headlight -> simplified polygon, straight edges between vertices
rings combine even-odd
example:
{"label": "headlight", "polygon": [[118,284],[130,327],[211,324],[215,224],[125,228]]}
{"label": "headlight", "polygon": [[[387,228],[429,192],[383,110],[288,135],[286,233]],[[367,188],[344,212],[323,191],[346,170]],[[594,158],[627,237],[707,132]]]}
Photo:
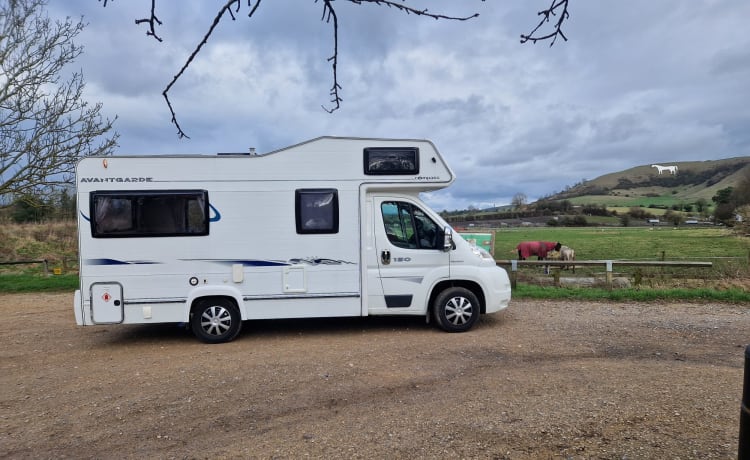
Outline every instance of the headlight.
{"label": "headlight", "polygon": [[482,259],[489,260],[494,260],[492,256],[489,253],[489,252],[482,248],[471,244],[471,248],[472,252]]}

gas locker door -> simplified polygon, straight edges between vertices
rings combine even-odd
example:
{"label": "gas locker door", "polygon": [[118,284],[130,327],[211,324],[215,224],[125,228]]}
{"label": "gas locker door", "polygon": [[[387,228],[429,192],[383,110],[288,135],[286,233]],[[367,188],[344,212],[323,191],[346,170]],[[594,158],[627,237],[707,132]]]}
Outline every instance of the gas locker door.
{"label": "gas locker door", "polygon": [[442,250],[442,243],[439,236],[443,230],[417,204],[401,198],[383,197],[374,197],[375,233],[377,256],[386,312],[393,313],[404,311],[419,313],[424,312],[430,287],[439,280],[449,277],[450,254]]}
{"label": "gas locker door", "polygon": [[99,282],[91,284],[90,291],[90,300],[92,321],[96,324],[114,324],[123,322],[124,318],[123,289],[121,283],[109,282]]}

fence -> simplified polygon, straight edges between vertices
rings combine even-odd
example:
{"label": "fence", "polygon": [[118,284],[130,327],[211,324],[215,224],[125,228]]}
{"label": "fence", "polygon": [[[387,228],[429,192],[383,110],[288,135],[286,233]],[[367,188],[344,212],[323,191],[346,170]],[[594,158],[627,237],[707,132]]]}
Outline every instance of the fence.
{"label": "fence", "polygon": [[49,275],[49,267],[48,260],[44,259],[39,260],[26,260],[20,261],[0,262],[0,265],[11,265],[34,264],[43,264],[44,271],[44,275],[47,276]]}
{"label": "fence", "polygon": [[[615,260],[581,260],[571,261],[549,260],[514,260],[496,260],[497,266],[510,266],[510,270],[511,287],[515,289],[517,282],[518,267],[524,265],[529,265],[554,266],[559,267],[575,265],[576,266],[602,266],[605,268],[606,284],[608,288],[612,287],[614,269],[615,265],[622,266],[657,267],[681,267],[712,268],[713,262],[697,261],[637,261]],[[554,274],[556,284],[559,284],[559,271]]]}

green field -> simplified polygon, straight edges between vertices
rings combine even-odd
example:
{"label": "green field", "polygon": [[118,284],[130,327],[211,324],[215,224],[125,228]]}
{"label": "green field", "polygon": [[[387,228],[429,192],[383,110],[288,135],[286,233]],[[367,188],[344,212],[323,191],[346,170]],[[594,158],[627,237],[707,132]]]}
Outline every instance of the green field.
{"label": "green field", "polygon": [[[500,229],[495,232],[495,258],[499,260],[517,259],[516,246],[521,241],[557,241],[576,250],[576,260],[683,261],[712,262],[712,268],[656,267],[627,267],[614,265],[615,276],[624,278],[632,283],[632,289],[618,289],[614,290],[583,288],[551,288],[534,285],[544,275],[540,266],[518,266],[519,287],[513,295],[517,298],[593,298],[617,300],[624,296],[633,300],[674,299],[707,300],[745,302],[750,301],[750,238],[736,236],[726,229],[713,227],[708,228],[636,227],[568,228],[539,227]],[[605,266],[577,267],[575,275],[568,271],[561,272],[560,276],[567,276],[603,278]]]}
{"label": "green field", "polygon": [[686,204],[692,204],[696,200],[687,199],[687,200],[671,194],[658,195],[660,196],[616,195],[587,195],[569,198],[568,200],[574,205],[603,205],[609,207],[618,207],[622,208],[639,207],[647,208],[652,205],[657,206],[672,207],[673,205]]}
{"label": "green field", "polygon": [[750,249],[750,238],[734,236],[731,231],[722,228],[652,227],[534,227],[530,228],[504,228],[495,231],[495,259],[515,259],[515,246],[522,241],[557,241],[575,249],[577,258],[583,260],[606,260],[610,259],[631,260],[660,260],[664,257],[668,260],[710,260],[718,258],[744,258],[746,262]]}

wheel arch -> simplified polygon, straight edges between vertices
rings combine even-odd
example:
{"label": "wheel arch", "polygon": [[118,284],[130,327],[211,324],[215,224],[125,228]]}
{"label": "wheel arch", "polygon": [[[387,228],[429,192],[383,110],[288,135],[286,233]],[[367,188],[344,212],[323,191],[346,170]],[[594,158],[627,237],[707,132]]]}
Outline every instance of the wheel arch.
{"label": "wheel arch", "polygon": [[232,287],[215,287],[207,286],[197,288],[191,292],[187,299],[186,304],[187,305],[185,322],[189,321],[191,315],[198,302],[207,298],[225,298],[233,301],[240,313],[242,320],[245,320],[247,317],[244,304],[241,293],[236,289]]}
{"label": "wheel arch", "polygon": [[484,293],[479,283],[469,280],[445,280],[436,284],[433,288],[429,297],[427,307],[428,317],[430,316],[434,303],[437,298],[445,289],[453,287],[462,287],[472,292],[477,298],[480,304],[480,314],[486,314],[486,301]]}

